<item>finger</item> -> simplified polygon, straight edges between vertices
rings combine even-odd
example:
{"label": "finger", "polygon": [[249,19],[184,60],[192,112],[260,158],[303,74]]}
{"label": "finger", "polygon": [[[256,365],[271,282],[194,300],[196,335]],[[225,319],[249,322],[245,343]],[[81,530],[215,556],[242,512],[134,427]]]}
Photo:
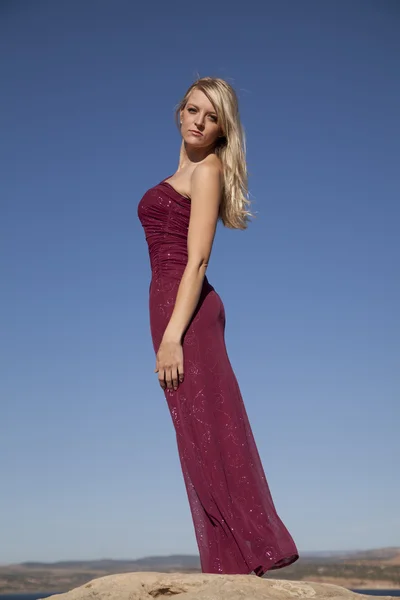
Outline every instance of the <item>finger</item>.
{"label": "finger", "polygon": [[159,383],[163,390],[166,386],[165,379],[165,372],[162,368],[160,371],[159,369],[159,373],[158,377]]}
{"label": "finger", "polygon": [[178,366],[179,382],[182,383],[184,379],[184,368],[182,363],[181,362]]}
{"label": "finger", "polygon": [[173,379],[172,380],[174,390],[176,390],[178,386],[178,369],[177,367],[172,370]]}
{"label": "finger", "polygon": [[169,368],[166,372],[166,381],[167,387],[168,389],[172,389],[173,386],[172,381],[172,370],[170,369]]}

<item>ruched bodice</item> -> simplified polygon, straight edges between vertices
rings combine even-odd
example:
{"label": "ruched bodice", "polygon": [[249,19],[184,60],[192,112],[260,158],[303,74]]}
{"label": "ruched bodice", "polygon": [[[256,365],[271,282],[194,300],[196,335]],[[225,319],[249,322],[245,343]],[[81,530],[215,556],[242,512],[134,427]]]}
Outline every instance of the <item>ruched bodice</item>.
{"label": "ruched bodice", "polygon": [[149,252],[151,268],[153,277],[160,277],[180,279],[187,263],[187,237],[190,214],[190,199],[185,197],[178,192],[166,181],[162,182],[146,192],[138,206],[138,215],[144,229]]}
{"label": "ruched bodice", "polygon": [[[165,395],[175,430],[180,460],[194,525],[203,572],[235,574],[253,572],[260,576],[268,570],[283,567],[298,559],[297,549],[288,531],[276,512],[236,378],[227,353],[225,342],[225,309],[220,296],[205,276],[198,303],[182,339],[184,363],[184,380],[176,390],[166,388]],[[149,252],[152,274],[149,298],[150,327],[154,349],[157,354],[164,333],[174,309],[178,290],[188,257],[187,239],[191,207],[191,200],[183,196],[168,183],[163,181],[145,193],[138,206],[138,215],[144,230]]]}

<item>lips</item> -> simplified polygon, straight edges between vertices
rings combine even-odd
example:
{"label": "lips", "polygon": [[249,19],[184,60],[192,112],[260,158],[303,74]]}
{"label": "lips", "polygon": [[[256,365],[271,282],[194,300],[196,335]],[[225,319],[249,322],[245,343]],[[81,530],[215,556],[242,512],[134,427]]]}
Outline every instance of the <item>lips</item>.
{"label": "lips", "polygon": [[193,133],[193,134],[198,136],[201,137],[204,135],[200,132],[195,130],[189,130],[189,132]]}

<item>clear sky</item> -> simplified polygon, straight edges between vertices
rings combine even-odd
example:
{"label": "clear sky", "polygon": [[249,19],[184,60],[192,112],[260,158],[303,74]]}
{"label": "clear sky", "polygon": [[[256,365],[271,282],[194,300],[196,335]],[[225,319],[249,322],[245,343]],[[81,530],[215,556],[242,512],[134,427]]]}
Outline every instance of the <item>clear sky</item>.
{"label": "clear sky", "polygon": [[400,286],[399,275],[400,175],[400,5],[398,0],[303,0],[188,2],[109,0],[2,0],[0,7],[0,200],[1,371],[0,384],[0,562],[102,558],[135,558],[153,554],[198,552],[179,463],[171,417],[157,379],[148,315],[149,258],[136,207],[145,191],[176,171],[180,141],[172,110],[197,74],[224,77],[236,87],[247,137],[250,192],[257,217],[245,232],[218,228],[207,276],[224,301],[227,316],[226,341],[278,511],[302,551],[356,549],[400,544],[399,424],[400,420]]}

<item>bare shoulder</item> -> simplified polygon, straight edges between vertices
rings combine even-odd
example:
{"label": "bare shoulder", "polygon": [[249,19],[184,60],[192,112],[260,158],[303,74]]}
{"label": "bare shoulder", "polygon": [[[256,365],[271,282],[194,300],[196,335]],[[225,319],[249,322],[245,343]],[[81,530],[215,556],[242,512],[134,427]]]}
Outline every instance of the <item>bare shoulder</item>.
{"label": "bare shoulder", "polygon": [[217,184],[220,186],[222,182],[222,174],[223,174],[221,161],[215,154],[211,154],[195,168],[192,174],[192,185],[197,186],[195,185],[211,183]]}

